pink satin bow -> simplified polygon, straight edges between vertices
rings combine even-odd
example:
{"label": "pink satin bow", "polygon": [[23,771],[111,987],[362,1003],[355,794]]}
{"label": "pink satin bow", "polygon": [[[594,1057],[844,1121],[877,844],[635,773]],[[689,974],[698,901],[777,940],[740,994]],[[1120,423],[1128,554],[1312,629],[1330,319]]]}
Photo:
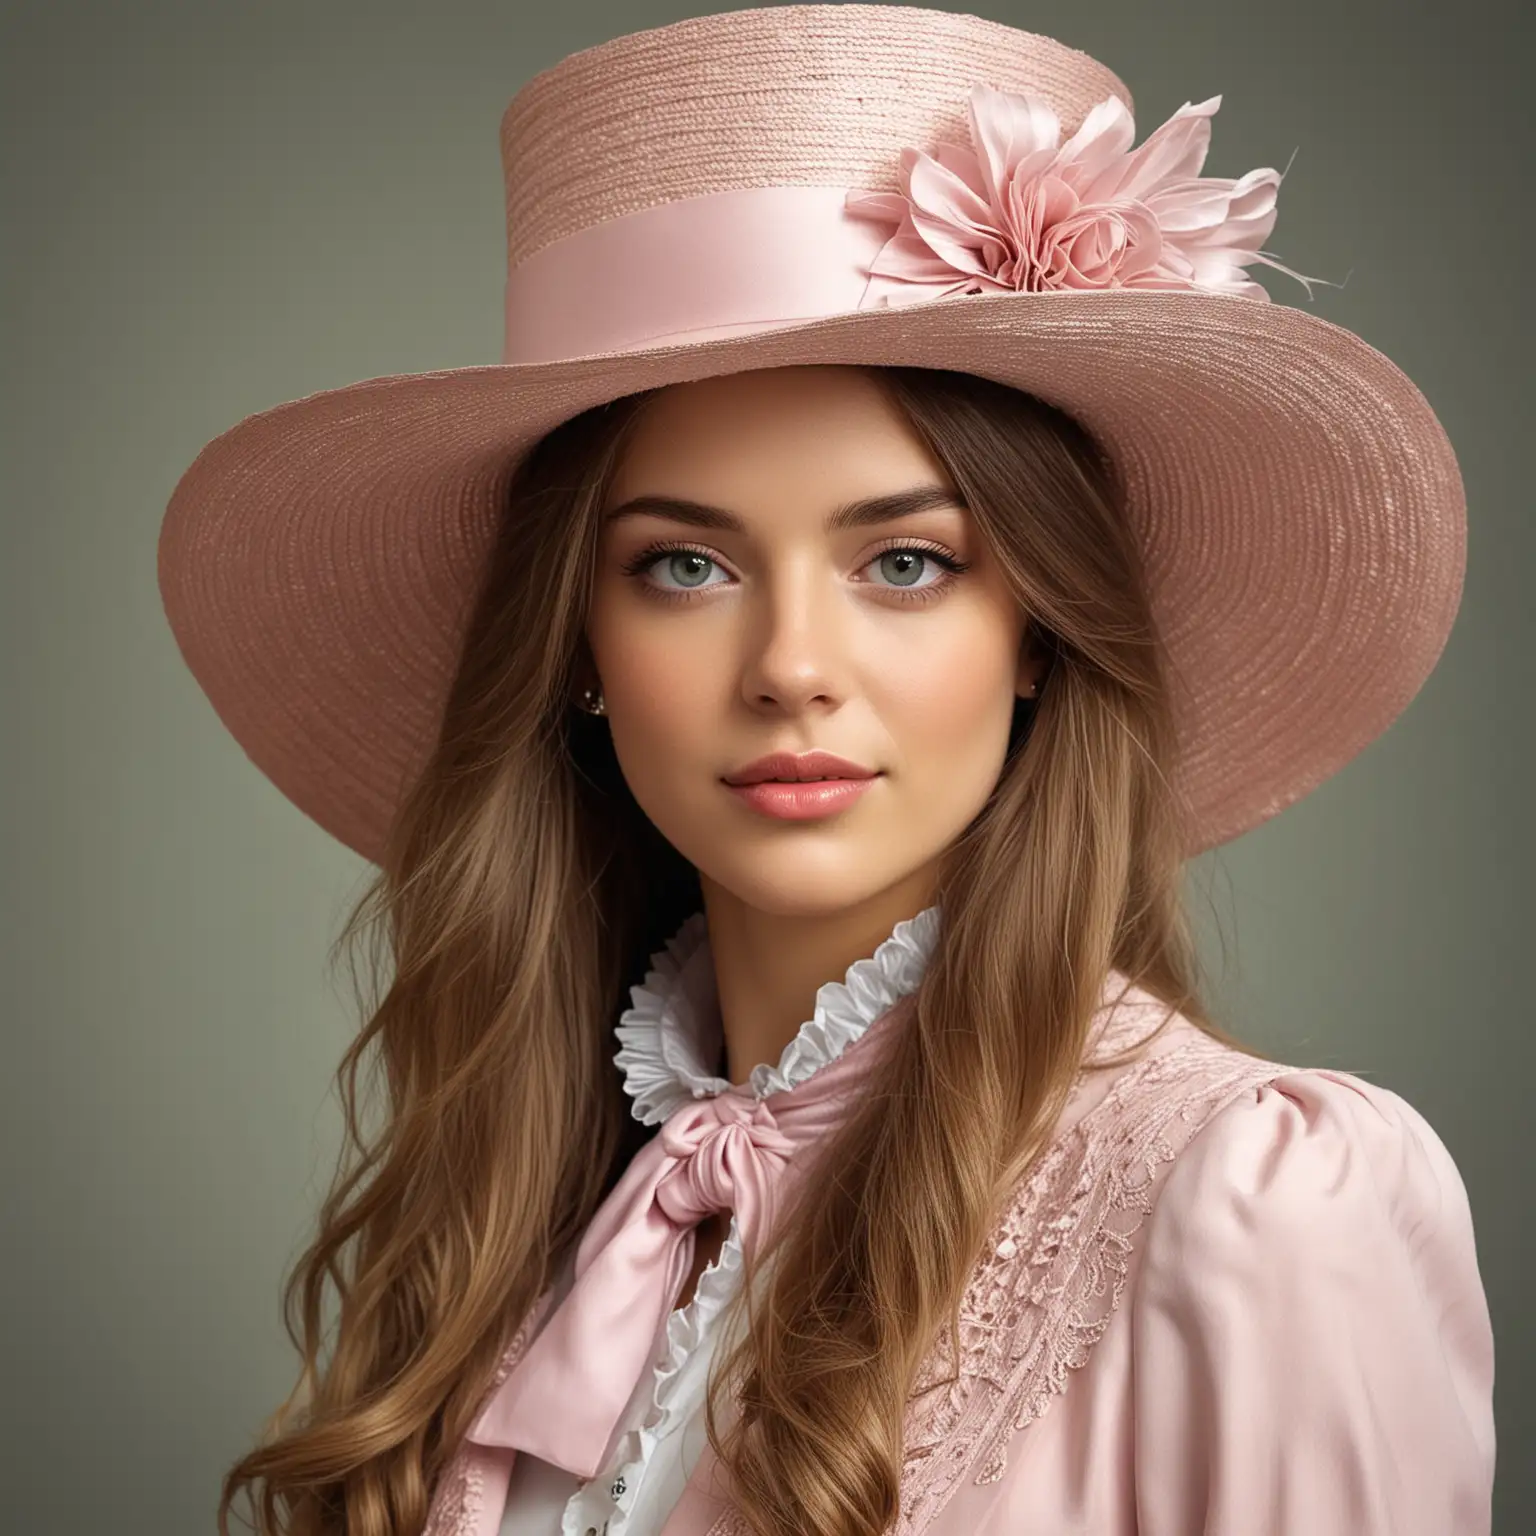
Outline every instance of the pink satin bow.
{"label": "pink satin bow", "polygon": [[696,1225],[713,1211],[734,1210],[742,1244],[747,1251],[771,1228],[787,1191],[794,1154],[832,1129],[875,1057],[864,1047],[906,999],[902,998],[834,1058],[789,1090],[756,1101],[749,1084],[680,1106],[634,1158],[593,1218],[577,1250],[573,1286],[483,1411],[467,1438],[479,1444],[523,1450],[585,1478],[594,1476],[605,1461],[616,1426],[647,1363],[663,1318],[670,1310],[692,1265]]}

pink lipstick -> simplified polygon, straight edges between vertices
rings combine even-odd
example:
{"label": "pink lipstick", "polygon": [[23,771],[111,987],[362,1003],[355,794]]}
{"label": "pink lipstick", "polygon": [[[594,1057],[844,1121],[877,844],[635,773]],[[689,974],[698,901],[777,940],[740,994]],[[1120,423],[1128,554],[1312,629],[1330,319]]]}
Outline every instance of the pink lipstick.
{"label": "pink lipstick", "polygon": [[761,813],[785,820],[805,820],[823,817],[853,804],[875,781],[877,775],[858,779],[838,778],[804,782],[761,781],[754,783],[727,786],[731,792]]}

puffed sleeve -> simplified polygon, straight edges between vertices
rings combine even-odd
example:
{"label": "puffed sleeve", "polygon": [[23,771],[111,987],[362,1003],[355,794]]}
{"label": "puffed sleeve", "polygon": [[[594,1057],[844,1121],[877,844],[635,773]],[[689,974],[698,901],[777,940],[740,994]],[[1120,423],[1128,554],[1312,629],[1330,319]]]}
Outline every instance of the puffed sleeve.
{"label": "puffed sleeve", "polygon": [[1176,1159],[1145,1223],[1142,1260],[1131,1299],[1136,1502],[1139,1536],[1489,1536],[1494,1461],[1493,1340],[1465,1188],[1449,1152],[1426,1120],[1398,1094],[1347,1073],[1299,1069],[1243,1094],[1213,1117]]}

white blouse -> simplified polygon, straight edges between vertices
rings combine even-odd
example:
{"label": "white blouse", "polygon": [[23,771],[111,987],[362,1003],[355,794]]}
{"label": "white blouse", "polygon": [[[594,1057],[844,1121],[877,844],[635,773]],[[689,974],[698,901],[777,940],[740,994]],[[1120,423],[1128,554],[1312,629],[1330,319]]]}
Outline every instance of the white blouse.
{"label": "white blouse", "polygon": [[[723,1343],[718,1319],[740,1285],[742,1253],[734,1215],[719,1255],[701,1274],[690,1304],[670,1311],[656,1334],[654,1371],[638,1380],[601,1472],[589,1481],[522,1451],[514,1462],[498,1536],[658,1536],[707,1442],[704,1409],[709,1364]],[[692,915],[652,959],[644,983],[631,988],[632,1003],[614,1030],[622,1044],[614,1059],[633,1102],[632,1114],[644,1124],[659,1124],[687,1100],[717,1095],[733,1086],[706,1065],[719,1060],[723,1034],[704,912]],[[757,1098],[791,1088],[837,1057],[900,998],[916,990],[938,934],[938,905],[898,924],[872,955],[849,966],[843,981],[826,983],[818,990],[813,1013],[785,1048],[776,1066],[757,1064],[748,1078]],[[573,1284],[574,1249],[556,1283],[556,1306]]]}

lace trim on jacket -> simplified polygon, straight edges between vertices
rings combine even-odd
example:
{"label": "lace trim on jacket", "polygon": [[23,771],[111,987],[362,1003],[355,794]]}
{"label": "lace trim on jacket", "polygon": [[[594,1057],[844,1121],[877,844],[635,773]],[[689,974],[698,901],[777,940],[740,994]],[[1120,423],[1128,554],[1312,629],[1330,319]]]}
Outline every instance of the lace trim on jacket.
{"label": "lace trim on jacket", "polygon": [[[1293,1070],[1281,1064],[1247,1056],[1197,1033],[1188,1041],[1126,1069],[1099,1105],[1053,1144],[1026,1178],[995,1227],[964,1294],[960,1311],[958,1371],[949,1353],[947,1330],[940,1328],[906,1405],[899,1515],[891,1531],[909,1536],[928,1527],[966,1476],[977,1486],[996,1482],[1006,1470],[1009,1440],[1045,1411],[1054,1395],[1065,1391],[1071,1372],[1084,1365],[1119,1305],[1125,1287],[1133,1236],[1152,1207],[1160,1173],[1213,1115],[1243,1092]],[[750,1536],[750,1528],[740,1513],[726,1509],[705,1536]]]}
{"label": "lace trim on jacket", "polygon": [[[472,1531],[484,1502],[484,1481],[482,1465],[474,1454],[471,1442],[462,1440],[443,1470],[431,1500],[422,1536],[465,1536]],[[502,1356],[470,1422],[482,1413],[528,1347],[555,1291],[552,1285],[544,1291],[523,1321]]]}
{"label": "lace trim on jacket", "polygon": [[[941,1327],[917,1376],[907,1406],[897,1534],[912,1536],[928,1527],[966,1476],[977,1486],[997,1481],[1006,1469],[1009,1440],[1039,1416],[1088,1358],[1122,1300],[1135,1233],[1149,1213],[1164,1170],[1210,1119],[1240,1094],[1295,1069],[1233,1050],[1184,1024],[1189,1038],[1122,1071],[1100,1103],[1050,1145],[999,1218],[961,1299],[959,1365],[949,1356],[947,1330]],[[423,1536],[466,1536],[481,1505],[480,1479],[466,1442],[442,1475]],[[518,1331],[485,1395],[487,1402],[518,1359],[544,1309],[541,1301]],[[749,1536],[750,1528],[738,1513],[728,1509],[710,1527],[706,1536]],[[1131,1031],[1124,1025],[1106,1030],[1101,1044],[1113,1051]]]}

